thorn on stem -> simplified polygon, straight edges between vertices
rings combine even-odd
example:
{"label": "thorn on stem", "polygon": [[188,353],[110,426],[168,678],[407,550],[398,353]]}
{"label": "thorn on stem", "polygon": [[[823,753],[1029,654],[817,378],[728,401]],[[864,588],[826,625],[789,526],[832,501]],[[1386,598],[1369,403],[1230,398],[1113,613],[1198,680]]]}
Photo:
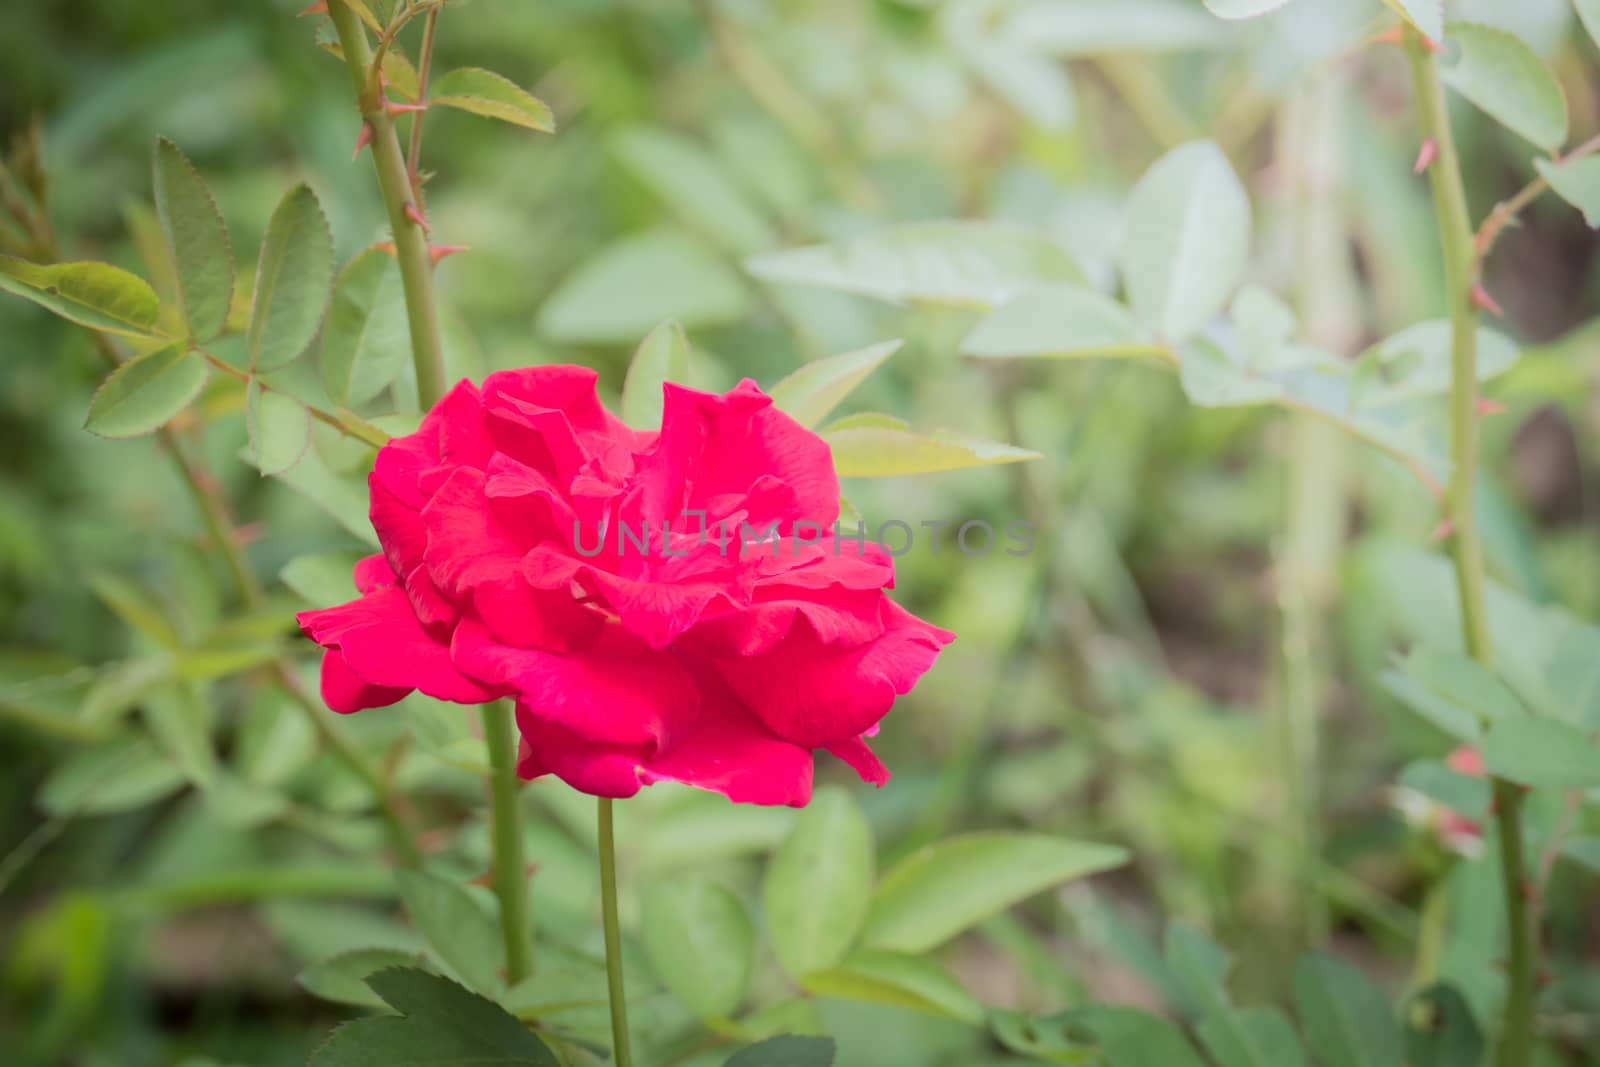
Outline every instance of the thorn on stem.
{"label": "thorn on stem", "polygon": [[358,158],[362,150],[372,143],[374,130],[370,122],[363,122],[351,159]]}
{"label": "thorn on stem", "polygon": [[1504,318],[1504,311],[1498,303],[1486,289],[1480,281],[1473,285],[1470,296],[1472,302],[1474,306],[1498,318]]}
{"label": "thorn on stem", "polygon": [[1477,402],[1477,411],[1480,416],[1486,416],[1502,414],[1508,410],[1504,403],[1496,400],[1480,397]]}
{"label": "thorn on stem", "polygon": [[428,105],[421,103],[406,103],[389,100],[385,100],[385,110],[391,117],[403,114],[422,112],[428,110]]}
{"label": "thorn on stem", "polygon": [[326,0],[318,0],[296,13],[298,17],[305,17],[310,15],[323,14],[329,14]]}
{"label": "thorn on stem", "polygon": [[393,241],[376,242],[372,248],[391,256],[396,256],[397,252],[396,247]]}
{"label": "thorn on stem", "polygon": [[1414,173],[1419,175],[1425,172],[1438,157],[1438,144],[1434,137],[1428,137],[1421,144],[1414,166]]}
{"label": "thorn on stem", "polygon": [[[1404,31],[1401,25],[1397,24],[1371,37],[1369,43],[1378,44],[1389,44],[1399,46],[1404,45]],[[1418,33],[1427,50],[1434,53],[1444,52],[1444,45],[1426,35]]]}
{"label": "thorn on stem", "polygon": [[405,217],[420,228],[426,233],[431,233],[431,228],[426,219],[413,201],[407,201],[404,208]]}
{"label": "thorn on stem", "polygon": [[445,258],[454,254],[468,251],[470,247],[463,245],[429,245],[429,251],[431,262],[436,265]]}
{"label": "thorn on stem", "polygon": [[1447,516],[1437,525],[1430,535],[1430,542],[1435,544],[1443,542],[1453,536],[1456,528],[1454,518]]}

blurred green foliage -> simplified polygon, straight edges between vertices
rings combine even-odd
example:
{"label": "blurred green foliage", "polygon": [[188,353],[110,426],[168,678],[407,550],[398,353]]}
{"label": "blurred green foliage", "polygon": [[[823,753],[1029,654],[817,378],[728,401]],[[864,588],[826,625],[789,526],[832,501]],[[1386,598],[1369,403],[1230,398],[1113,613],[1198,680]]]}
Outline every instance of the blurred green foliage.
{"label": "blurred green foliage", "polygon": [[[1347,284],[1343,356],[1443,309],[1439,264],[1402,61],[1392,49],[1360,46],[1380,7],[1308,1],[1261,24],[1217,23],[1195,2],[1120,4],[932,4],[910,0],[469,0],[442,21],[436,62],[498,70],[551,103],[560,132],[537,136],[455,112],[427,117],[428,210],[438,239],[471,247],[438,272],[462,373],[566,359],[596,366],[615,400],[633,347],[663,318],[684,323],[705,385],[777,381],[807,361],[902,336],[907,341],[850,404],[1017,444],[1050,457],[1039,464],[845,485],[867,519],[1036,521],[1038,552],[971,559],[923,541],[899,561],[901,599],[962,637],[885,725],[891,787],[862,797],[885,868],[923,844],[968,828],[1025,827],[1127,845],[1132,866],[987,922],[941,957],[983,1004],[1045,1014],[1097,1000],[1190,1009],[1149,936],[1171,917],[1204,926],[1235,951],[1241,1002],[1283,1001],[1302,896],[1328,912],[1331,948],[1397,989],[1441,895],[1451,901],[1444,970],[1480,1010],[1500,996],[1492,966],[1499,914],[1491,857],[1452,858],[1432,826],[1409,825],[1393,801],[1402,767],[1443,760],[1453,743],[1380,683],[1396,644],[1455,644],[1448,576],[1424,551],[1438,508],[1407,471],[1376,451],[1347,443],[1333,558],[1318,603],[1321,849],[1307,860],[1284,835],[1281,754],[1268,726],[1279,671],[1282,549],[1295,466],[1289,417],[1272,408],[1193,408],[1167,371],[1137,362],[984,362],[957,355],[979,313],[757,281],[744,267],[751,254],[855,236],[892,221],[977,217],[1023,224],[1059,243],[1093,283],[1113,278],[1123,194],[1171,143],[1204,133],[1220,139],[1257,203],[1251,279],[1290,297],[1298,255],[1285,179],[1299,74],[1338,67],[1345,112],[1330,141],[1343,173],[1332,285]],[[8,298],[0,310],[0,1045],[44,1061],[91,1065],[299,1064],[340,1015],[293,984],[296,972],[343,949],[420,950],[374,861],[384,837],[358,782],[328,757],[262,673],[307,585],[277,583],[262,619],[242,618],[189,499],[152,440],[105,441],[81,430],[100,365],[83,333]],[[204,173],[249,264],[281,192],[304,179],[321,195],[341,263],[385,235],[369,165],[349,161],[359,124],[344,73],[291,4],[21,0],[0,30],[0,137],[41,127],[53,223],[65,254],[146,270],[151,142],[172,137]],[[1595,239],[1574,210],[1545,197],[1503,239],[1487,271],[1523,356],[1490,390],[1509,410],[1486,421],[1482,522],[1493,577],[1531,602],[1600,618],[1600,342]],[[658,788],[622,826],[632,922],[656,879],[692,871],[759,897],[761,859],[786,837],[792,813],[742,810]],[[413,698],[398,712],[343,723],[367,750],[384,753],[444,841],[442,866],[465,881],[488,864],[470,731],[458,711]],[[361,546],[312,504],[243,464],[244,413],[215,387],[190,432],[244,529],[257,573]],[[1591,864],[1557,861],[1543,902],[1553,983],[1543,996],[1552,1065],[1598,1062],[1600,976]],[[822,996],[798,1017],[837,1036],[842,1067],[1012,1064],[1027,1044],[929,1016]],[[544,782],[528,789],[535,922],[573,953],[595,949],[587,811]],[[1451,5],[1520,33],[1560,75],[1580,137],[1600,125],[1596,51],[1562,0]],[[1464,106],[1458,118],[1477,217],[1534,176],[1522,141]],[[244,776],[227,791],[190,789],[195,765],[157,753],[196,714]],[[144,699],[138,671],[160,649],[238,657],[165,702]],[[659,1037],[685,1021],[639,958],[637,1028]],[[162,742],[108,752],[89,746],[130,711]],[[1530,820],[1580,836],[1600,826],[1541,792]],[[984,36],[1020,8],[1045,12],[1025,42]],[[761,958],[756,997],[784,988]],[[356,464],[317,429],[326,459]]]}

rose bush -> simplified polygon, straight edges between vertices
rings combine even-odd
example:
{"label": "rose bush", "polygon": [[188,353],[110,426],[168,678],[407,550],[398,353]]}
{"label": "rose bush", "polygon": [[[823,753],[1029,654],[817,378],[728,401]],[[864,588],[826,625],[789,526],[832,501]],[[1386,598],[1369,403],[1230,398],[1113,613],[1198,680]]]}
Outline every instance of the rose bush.
{"label": "rose bush", "polygon": [[572,365],[495,373],[479,387],[462,381],[429,413],[416,433],[389,441],[379,452],[370,478],[370,518],[384,550],[356,565],[359,600],[297,617],[304,632],[325,648],[321,687],[327,704],[342,713],[390,704],[414,691],[461,704],[513,697],[523,744],[519,770],[526,779],[552,773],[587,794],[626,798],[653,781],[671,780],[721,792],[737,802],[803,805],[810,797],[814,748],[828,750],[877,785],[889,776],[866,742],[897,696],[908,691],[954,636],[915,617],[888,598],[895,571],[887,552],[838,529],[839,485],[828,445],[781,411],[749,380],[721,396],[668,384],[660,431],[631,430],[598,402],[593,371]]}

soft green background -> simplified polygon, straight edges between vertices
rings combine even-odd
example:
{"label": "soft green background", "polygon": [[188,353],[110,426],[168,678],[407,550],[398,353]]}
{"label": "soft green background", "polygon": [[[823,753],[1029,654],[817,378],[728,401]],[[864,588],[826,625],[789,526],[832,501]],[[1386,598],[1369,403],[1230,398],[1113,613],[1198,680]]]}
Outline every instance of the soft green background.
{"label": "soft green background", "polygon": [[[1040,518],[1037,553],[972,559],[922,545],[900,560],[902,602],[961,636],[876,742],[896,774],[881,793],[857,788],[887,861],[954,829],[1024,826],[1131,846],[1133,866],[988,927],[944,956],[982,1002],[1044,1011],[1079,997],[1159,1003],[1103,912],[1152,930],[1171,917],[1208,927],[1241,957],[1244,1000],[1277,998],[1288,979],[1274,936],[1300,893],[1325,897],[1335,918],[1334,946],[1390,985],[1401,983],[1437,845],[1398,817],[1388,791],[1402,765],[1450,746],[1381,691],[1375,677],[1443,576],[1407,561],[1438,521],[1432,501],[1397,466],[1352,443],[1348,549],[1330,574],[1333,615],[1312,652],[1326,674],[1322,863],[1298,866],[1274,827],[1278,763],[1264,720],[1279,635],[1273,574],[1290,480],[1285,417],[1266,409],[1196,410],[1163,369],[1129,363],[976,364],[955,354],[975,315],[957,308],[901,309],[817,290],[759,285],[741,267],[748,254],[853,234],[882,221],[967,216],[1009,219],[1060,237],[1094,278],[1108,272],[1123,194],[1171,139],[1246,130],[1226,147],[1257,202],[1251,278],[1285,292],[1291,267],[1274,198],[1274,117],[1286,82],[1378,12],[1240,27],[1173,0],[1206,31],[1166,39],[1154,13],[1119,40],[1118,55],[1042,59],[1071,78],[999,94],[982,57],[937,3],[747,0],[711,5],[732,35],[777,67],[821,133],[775,121],[714,47],[701,6],[675,0],[469,0],[446,13],[438,62],[496,69],[549,101],[562,127],[552,138],[453,112],[428,119],[429,206],[438,240],[472,247],[440,267],[440,291],[473,340],[454,346],[464,371],[567,359],[596,366],[614,398],[632,345],[662,317],[684,319],[708,387],[750,376],[769,386],[807,359],[901,336],[908,344],[849,403],[1040,450],[1041,464],[845,486],[868,521]],[[50,723],[63,699],[46,680],[138,653],[141,645],[91,591],[90,576],[111,572],[147,585],[180,627],[217,615],[221,593],[188,500],[149,440],[108,443],[80,429],[99,367],[81,334],[9,298],[0,304],[0,849],[13,857],[0,884],[0,1048],[29,1031],[71,1064],[297,1064],[340,1015],[298,990],[292,976],[332,948],[405,933],[374,910],[320,900],[109,910],[102,893],[299,854],[294,821],[247,829],[220,824],[184,794],[130,813],[42,822],[39,787],[80,742]],[[341,262],[383,234],[370,164],[349,159],[358,124],[344,74],[291,4],[19,0],[0,15],[0,135],[42,122],[55,222],[69,255],[139,266],[127,213],[149,202],[149,147],[158,133],[178,141],[212,185],[247,264],[275,201],[297,179],[312,183],[330,216]],[[1596,241],[1575,211],[1548,197],[1500,245],[1487,279],[1528,351],[1492,392],[1511,409],[1486,423],[1485,535],[1493,574],[1529,597],[1593,620],[1600,608],[1597,424]],[[1335,138],[1351,260],[1361,273],[1350,334],[1361,345],[1441,310],[1436,250],[1400,54],[1375,48],[1348,62],[1348,128]],[[312,506],[237,461],[243,420],[224,406],[203,438],[265,576],[301,554],[356,547]],[[1560,1045],[1571,1064],[1600,1027],[1593,872],[1560,863],[1547,906],[1557,1014],[1576,1023]],[[1012,1062],[969,1030],[900,1012],[825,1001],[845,1067]],[[764,849],[782,836],[787,813],[717,813],[716,832],[671,834],[681,798],[654,797],[624,847],[633,882],[692,867],[755,886],[749,854],[690,853],[726,836]],[[536,912],[552,929],[584,926],[593,890],[571,801],[546,783],[531,792]],[[1562,74],[1579,138],[1597,126],[1596,50],[1560,1],[1452,5],[1516,29]],[[1478,216],[1532,177],[1526,143],[1463,107],[1459,125],[1472,204]],[[481,870],[485,837],[470,776],[423,778],[430,822],[460,828],[454,856],[464,877]],[[605,249],[656,241],[650,268],[591,293],[571,279]],[[1461,924],[1495,921],[1480,901],[1493,876],[1482,863],[1460,866]],[[298,799],[312,821],[354,806],[334,782]],[[219,722],[262,715],[231,682],[213,691]],[[422,710],[441,748],[466,733],[449,711]],[[346,725],[376,746],[398,725],[373,712]],[[378,835],[355,813],[345,845],[371,849]],[[704,150],[686,163],[661,130]]]}

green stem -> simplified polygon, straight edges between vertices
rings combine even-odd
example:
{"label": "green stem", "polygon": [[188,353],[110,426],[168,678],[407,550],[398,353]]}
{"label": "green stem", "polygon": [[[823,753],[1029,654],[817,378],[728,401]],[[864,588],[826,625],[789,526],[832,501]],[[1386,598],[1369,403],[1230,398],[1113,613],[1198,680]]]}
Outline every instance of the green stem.
{"label": "green stem", "polygon": [[[1451,443],[1452,470],[1447,492],[1448,514],[1454,525],[1452,549],[1461,608],[1465,648],[1471,657],[1486,666],[1492,666],[1492,648],[1486,608],[1484,563],[1474,513],[1474,492],[1478,466],[1478,437],[1476,343],[1477,310],[1470,295],[1477,261],[1459,156],[1450,126],[1446,102],[1432,55],[1419,33],[1407,27],[1406,43],[1421,124],[1438,149],[1430,177],[1445,265],[1452,336]],[[1508,927],[1507,995],[1496,1063],[1499,1067],[1527,1067],[1532,1058],[1534,1039],[1535,946],[1525,889],[1521,817],[1523,792],[1516,784],[1497,778],[1493,782],[1501,871]]]}
{"label": "green stem", "polygon": [[[1288,416],[1289,452],[1286,472],[1284,533],[1277,554],[1280,633],[1271,712],[1279,763],[1285,839],[1291,844],[1290,870],[1313,866],[1320,855],[1319,723],[1329,670],[1319,651],[1325,644],[1326,610],[1334,590],[1346,523],[1345,448],[1342,432],[1330,423],[1300,410]],[[1305,338],[1323,349],[1343,354],[1357,346],[1360,314],[1347,253],[1347,232],[1340,209],[1342,102],[1348,88],[1336,70],[1310,79],[1286,101],[1279,119],[1278,159],[1291,180],[1288,191],[1296,270],[1295,301]],[[1294,948],[1321,943],[1327,932],[1327,910],[1320,896],[1305,896],[1292,881],[1282,888],[1289,942]]]}
{"label": "green stem", "polygon": [[631,1067],[632,1063],[628,1032],[627,1014],[617,901],[617,887],[612,798],[600,797],[598,801],[598,840],[604,936],[615,1067]]}
{"label": "green stem", "polygon": [[1116,91],[1118,99],[1127,106],[1154,141],[1164,150],[1203,136],[1193,118],[1186,112],[1162,77],[1159,71],[1147,57],[1127,55],[1104,56],[1095,63]]}
{"label": "green stem", "polygon": [[1413,971],[1412,986],[1414,990],[1421,990],[1433,984],[1437,979],[1448,933],[1449,915],[1449,887],[1442,875],[1427,889],[1423,902]]}
{"label": "green stem", "polygon": [[[328,9],[339,38],[357,101],[371,134],[371,151],[393,234],[406,305],[420,406],[428,410],[443,397],[447,384],[430,253],[424,228],[408,211],[421,212],[413,199],[413,182],[396,128],[376,79],[373,56],[360,20],[344,0],[328,0]],[[514,985],[532,972],[532,939],[528,905],[521,816],[516,775],[516,733],[511,707],[498,702],[482,705],[481,716],[491,761],[491,817],[494,849],[493,878],[501,909],[501,925],[506,947],[507,977]]]}
{"label": "green stem", "polygon": [[430,408],[442,397],[448,386],[427,236],[422,226],[408,215],[407,207],[420,211],[412,198],[412,183],[393,119],[386,109],[386,100],[371,72],[372,54],[360,19],[343,0],[328,0],[328,9],[338,35],[361,113],[371,129],[371,151],[394,240],[407,310],[419,398],[422,408]]}
{"label": "green stem", "polygon": [[[434,8],[429,11],[426,17],[418,61],[418,103],[425,104],[440,8]],[[406,163],[414,198],[420,206],[423,202],[420,174],[420,158],[425,111],[415,113],[412,117]]]}
{"label": "green stem", "polygon": [[516,770],[517,737],[512,708],[507,700],[482,704],[481,715],[490,761],[491,827],[493,847],[493,885],[500,904],[501,926],[505,945],[507,982],[514,985],[532,975],[532,940],[518,781]]}

